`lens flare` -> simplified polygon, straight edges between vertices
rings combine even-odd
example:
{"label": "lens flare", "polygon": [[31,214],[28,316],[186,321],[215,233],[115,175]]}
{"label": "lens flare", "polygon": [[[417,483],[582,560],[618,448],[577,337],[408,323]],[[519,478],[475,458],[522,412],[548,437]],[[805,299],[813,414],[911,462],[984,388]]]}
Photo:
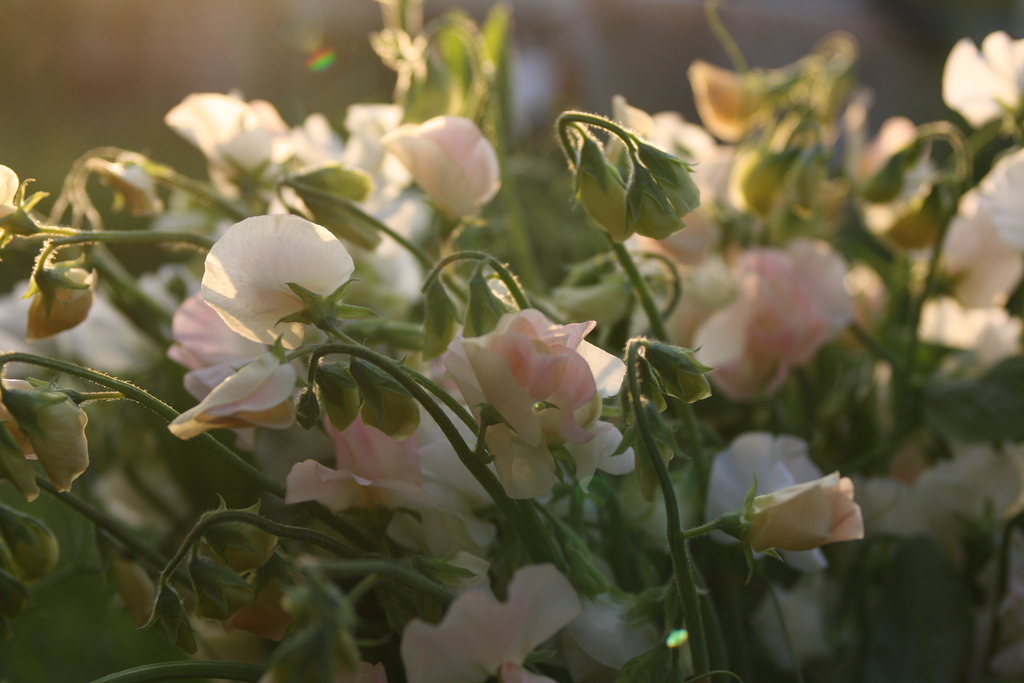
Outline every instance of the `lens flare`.
{"label": "lens flare", "polygon": [[325,71],[335,62],[337,57],[334,48],[330,47],[325,47],[316,50],[309,55],[306,60],[306,66],[311,72],[318,73]]}

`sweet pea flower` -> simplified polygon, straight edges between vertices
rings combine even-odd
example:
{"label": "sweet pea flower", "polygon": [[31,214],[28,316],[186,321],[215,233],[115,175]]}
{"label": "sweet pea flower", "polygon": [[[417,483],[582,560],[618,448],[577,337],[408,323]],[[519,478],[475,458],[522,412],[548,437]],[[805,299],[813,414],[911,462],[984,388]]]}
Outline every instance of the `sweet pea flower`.
{"label": "sweet pea flower", "polygon": [[494,537],[494,526],[473,516],[467,509],[439,500],[425,489],[416,435],[401,441],[394,441],[380,431],[367,426],[358,418],[342,433],[327,422],[325,430],[335,444],[336,463],[334,470],[311,459],[295,464],[287,476],[285,502],[290,504],[316,499],[336,513],[355,508],[369,509],[377,505],[415,509],[420,518],[405,514],[396,514],[388,528],[388,535],[403,545],[436,555],[463,550],[480,555]]}
{"label": "sweet pea flower", "polygon": [[468,590],[456,598],[439,624],[431,624],[415,618],[404,629],[400,649],[409,683],[482,683],[494,675],[502,683],[553,683],[551,678],[531,674],[522,668],[525,660],[533,649],[555,634],[581,613],[581,604],[569,581],[550,565],[531,565],[518,569],[508,586],[508,600],[501,604],[485,590]]}
{"label": "sweet pea flower", "polygon": [[853,500],[854,488],[852,481],[835,472],[813,481],[794,485],[768,494],[755,497],[748,519],[750,527],[745,539],[756,552],[774,548],[792,551],[812,550],[824,544],[863,538],[864,532],[861,509]]}
{"label": "sweet pea flower", "polygon": [[500,173],[496,152],[473,121],[465,118],[452,116],[439,116],[418,125],[409,124],[401,126],[383,138],[381,143],[406,166],[415,181],[435,202],[440,210],[452,219],[478,215],[480,207],[492,199],[500,187]]}
{"label": "sweet pea flower", "polygon": [[922,308],[918,329],[919,338],[926,342],[971,352],[980,366],[989,366],[1003,359],[1021,352],[1020,338],[1023,324],[1019,317],[1012,316],[1001,306],[967,308],[951,297],[939,297],[928,300]]}
{"label": "sweet pea flower", "polygon": [[995,230],[1004,242],[1018,252],[1024,252],[1024,194],[1024,149],[999,157],[989,172],[979,183],[977,188],[978,194],[979,210],[987,213]]}
{"label": "sweet pea flower", "polygon": [[13,170],[6,166],[0,165],[0,221],[15,211],[14,200],[20,185],[19,178]]}
{"label": "sweet pea flower", "polygon": [[[801,485],[822,489],[822,473],[809,457],[806,443],[799,438],[787,435],[774,436],[766,432],[748,432],[734,439],[727,449],[718,454],[713,463],[707,496],[706,518],[711,520],[743,507],[746,495],[757,479],[757,493],[779,492],[776,511],[771,513],[771,500],[764,497],[758,505],[759,519],[756,528],[752,519],[748,542],[759,544],[755,549],[762,550],[774,546],[761,544],[762,540],[775,541],[774,530],[788,518],[786,512],[806,502],[817,512],[825,511],[820,517],[806,520],[814,526],[813,533],[826,526],[831,529],[833,519],[832,508],[822,504],[823,499],[831,505],[833,494],[826,492],[812,492],[807,500],[801,500],[787,508],[784,504],[792,498],[798,498],[801,491],[793,491],[792,486]],[[800,571],[818,570],[828,566],[824,556],[816,547],[789,549],[785,546],[779,546],[782,555],[789,565]],[[717,532],[711,535],[719,541],[731,542],[731,538]],[[782,524],[783,531],[794,530],[794,536],[801,530]],[[825,483],[834,488],[839,482],[832,483],[831,474]],[[810,552],[792,552],[792,550],[810,550]],[[844,488],[838,492],[843,496]]]}
{"label": "sweet pea flower", "polygon": [[96,281],[95,272],[79,268],[70,268],[65,271],[65,276],[68,281],[85,288],[62,288],[49,292],[35,291],[29,310],[26,339],[30,342],[46,338],[75,327],[86,319],[93,304]]}
{"label": "sweet pea flower", "polygon": [[946,273],[954,279],[953,292],[959,301],[969,307],[1003,306],[1024,273],[1024,255],[1009,245],[995,227],[988,205],[982,202],[978,191],[972,189],[960,197],[957,213],[952,220],[942,247]]}
{"label": "sweet pea flower", "polygon": [[702,363],[717,368],[707,376],[723,394],[735,401],[747,401],[773,394],[780,389],[792,370],[808,362],[823,344],[851,321],[853,313],[851,300],[844,287],[845,262],[824,243],[806,239],[796,239],[785,250],[774,248],[750,249],[742,255],[736,268],[737,295],[730,303],[707,318],[695,333],[693,345],[700,348],[696,356]]}
{"label": "sweet pea flower", "polygon": [[280,319],[299,312],[305,307],[301,300],[287,285],[293,283],[322,296],[330,295],[351,278],[354,268],[352,258],[342,243],[326,229],[297,216],[287,215],[250,217],[230,227],[209,251],[202,283],[202,296],[231,329],[249,339],[270,345],[280,336],[285,347],[294,348],[301,344],[304,325],[298,322],[281,323]]}
{"label": "sweet pea flower", "polygon": [[962,38],[955,44],[948,57],[944,69],[942,83],[943,100],[950,108],[962,115],[972,128],[979,128],[991,121],[1007,115],[1015,115],[1021,103],[1022,91],[1024,87],[1024,40],[1014,40],[1005,32],[997,31],[990,34],[982,41],[980,51],[970,38]]}
{"label": "sweet pea flower", "polygon": [[294,367],[281,361],[273,352],[268,352],[243,367],[218,385],[196,406],[182,413],[169,424],[170,431],[179,438],[187,440],[211,429],[262,426],[281,429],[289,427],[294,421],[295,408],[292,396],[297,376]]}
{"label": "sweet pea flower", "polygon": [[761,97],[753,79],[749,76],[718,67],[702,60],[694,60],[686,72],[694,94],[695,103],[702,122],[707,129],[721,140],[728,142],[739,142],[756,123]]}
{"label": "sweet pea flower", "polygon": [[585,485],[598,468],[618,474],[633,470],[632,452],[613,457],[622,436],[612,425],[599,421],[603,397],[617,394],[626,369],[622,361],[582,339],[595,327],[595,322],[555,325],[536,309],[504,314],[490,333],[474,338],[455,337],[444,362],[469,406],[479,413],[481,404],[489,403],[505,421],[489,427],[484,438],[494,457],[498,475],[508,494],[514,498],[531,498],[549,491],[555,480],[555,463],[550,448],[564,446],[576,464],[576,477]]}
{"label": "sweet pea flower", "polygon": [[86,167],[100,176],[104,181],[118,192],[134,217],[148,217],[155,216],[163,211],[164,204],[157,194],[153,180],[141,165],[133,162],[131,154],[115,162],[95,157],[86,161]]}

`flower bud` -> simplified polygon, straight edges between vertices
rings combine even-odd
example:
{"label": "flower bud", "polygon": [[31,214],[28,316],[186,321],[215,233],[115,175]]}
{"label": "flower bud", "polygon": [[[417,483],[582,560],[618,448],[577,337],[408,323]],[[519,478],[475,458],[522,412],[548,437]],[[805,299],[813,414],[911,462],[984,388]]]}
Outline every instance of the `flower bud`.
{"label": "flower bud", "polygon": [[903,249],[921,249],[933,245],[942,227],[952,214],[949,208],[944,205],[942,185],[935,185],[927,192],[917,194],[899,211],[895,220],[884,233],[884,237]]}
{"label": "flower bud", "polygon": [[96,279],[94,271],[90,272],[78,267],[72,267],[68,264],[60,264],[40,270],[33,278],[32,286],[26,296],[34,294],[29,310],[27,329],[27,341],[34,341],[46,338],[65,330],[73,328],[85,320],[93,303]]}
{"label": "flower bud", "polygon": [[758,88],[750,75],[744,75],[715,66],[702,60],[694,60],[687,72],[694,94],[695,104],[702,123],[712,133],[725,142],[739,142],[755,124],[762,97]]}
{"label": "flower bud", "polygon": [[56,565],[59,555],[59,550],[56,538],[51,530],[39,519],[0,504],[0,532],[7,544],[17,576],[22,582],[29,584],[49,573]]}
{"label": "flower bud", "polygon": [[850,478],[840,478],[837,472],[813,481],[788,487],[769,494],[755,497],[747,514],[750,526],[744,538],[754,551],[762,551],[772,548],[796,551],[809,550],[827,543],[864,538],[864,529],[861,509],[853,500],[854,488]]}
{"label": "flower bud", "polygon": [[566,318],[572,320],[595,320],[600,327],[617,323],[628,313],[633,300],[632,290],[626,279],[617,273],[604,276],[593,284],[559,287],[552,289],[552,298],[559,308],[566,313]]}
{"label": "flower bud", "polygon": [[785,178],[793,161],[799,153],[799,148],[790,148],[780,152],[760,148],[747,150],[737,155],[730,178],[729,195],[731,201],[737,208],[763,216],[771,212],[775,207],[781,192],[785,185]]}
{"label": "flower bud", "polygon": [[32,389],[27,382],[16,380],[3,380],[0,385],[3,407],[13,419],[15,431],[11,432],[19,442],[25,455],[38,459],[57,490],[63,492],[70,490],[72,483],[89,465],[88,447],[85,436],[85,427],[88,421],[87,414],[64,393],[55,389],[52,384]]}
{"label": "flower bud", "polygon": [[187,614],[177,593],[168,583],[162,582],[157,592],[152,613],[144,628],[149,628],[158,623],[162,625],[169,640],[186,653],[193,654],[197,651],[198,645]]}
{"label": "flower bud", "polygon": [[323,399],[324,407],[330,422],[338,431],[344,431],[355,419],[358,415],[362,400],[358,387],[350,372],[346,363],[335,363],[327,365],[321,365],[316,368],[315,380]]}
{"label": "flower bud", "polygon": [[115,589],[137,628],[142,628],[149,620],[156,595],[155,585],[146,570],[138,563],[116,553],[110,557],[107,573],[108,578],[113,582]]}
{"label": "flower bud", "polygon": [[420,417],[418,404],[404,388],[389,375],[371,364],[357,359],[352,361],[350,369],[353,377],[359,387],[364,403],[360,413],[364,423],[383,432],[395,440],[402,440],[411,436],[419,426]]}
{"label": "flower bud", "polygon": [[705,374],[714,369],[697,361],[693,356],[694,351],[658,342],[650,342],[646,350],[645,355],[650,364],[657,370],[669,394],[689,404],[711,396],[710,386]]}
{"label": "flower bud", "polygon": [[616,169],[608,163],[600,145],[585,134],[577,162],[576,189],[577,199],[589,217],[610,235],[614,242],[623,243],[633,232],[627,223],[626,208],[626,186]]}
{"label": "flower bud", "polygon": [[917,164],[921,156],[923,148],[919,141],[915,141],[890,156],[880,168],[864,181],[860,188],[860,194],[865,200],[875,203],[885,203],[895,200],[903,189],[907,172]]}
{"label": "flower bud", "polygon": [[[212,526],[205,532],[204,537],[218,561],[240,574],[255,570],[264,566],[273,556],[278,544],[278,537],[245,522],[226,522]],[[258,513],[259,503],[244,510],[247,512]],[[222,500],[219,510],[226,510]]]}
{"label": "flower bud", "polygon": [[196,598],[195,615],[201,619],[222,621],[228,619],[240,609],[252,603],[255,599],[255,592],[252,586],[234,571],[198,555],[193,555],[188,564],[188,568]]}
{"label": "flower bud", "polygon": [[310,386],[306,386],[301,391],[298,398],[296,408],[296,422],[304,429],[308,430],[313,428],[318,422],[320,415],[320,407],[318,397],[314,388]]}

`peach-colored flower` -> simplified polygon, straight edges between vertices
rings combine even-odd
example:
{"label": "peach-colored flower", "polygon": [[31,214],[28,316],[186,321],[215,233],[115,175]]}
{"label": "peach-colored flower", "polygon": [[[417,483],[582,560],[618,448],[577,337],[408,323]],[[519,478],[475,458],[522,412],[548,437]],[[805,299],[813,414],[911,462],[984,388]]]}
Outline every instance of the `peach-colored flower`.
{"label": "peach-colored flower", "polygon": [[293,348],[301,344],[304,325],[298,322],[280,323],[281,318],[300,312],[303,308],[302,300],[287,286],[291,282],[322,296],[328,296],[350,279],[354,271],[353,261],[344,245],[326,229],[297,216],[287,215],[252,216],[230,227],[214,245],[207,256],[202,286],[203,298],[221,317],[230,328],[248,339],[270,344],[280,335],[285,346]]}
{"label": "peach-colored flower", "polygon": [[47,295],[38,290],[34,295],[29,310],[26,339],[32,341],[48,338],[58,333],[75,327],[86,319],[93,304],[96,280],[94,271],[87,271],[81,268],[69,268],[65,274],[66,278],[76,284],[84,285],[84,288],[73,288],[59,289]]}
{"label": "peach-colored flower", "polygon": [[816,480],[795,485],[755,498],[749,518],[750,526],[746,540],[756,552],[774,548],[792,551],[804,551],[817,548],[823,544],[864,538],[864,527],[860,508],[853,499],[854,491],[853,481],[846,477],[840,478],[837,471]]}
{"label": "peach-colored flower", "polygon": [[734,300],[705,320],[694,336],[694,345],[700,348],[697,357],[702,363],[717,368],[707,376],[723,394],[736,401],[748,401],[777,392],[792,370],[808,362],[824,343],[852,319],[852,304],[844,288],[845,262],[824,243],[798,238],[785,249],[767,248],[752,249],[742,255],[736,268],[737,294]]}
{"label": "peach-colored flower", "polygon": [[295,408],[292,396],[297,375],[293,366],[282,362],[274,353],[268,352],[246,365],[218,385],[195,407],[182,413],[169,424],[170,431],[179,438],[188,440],[210,429],[262,426],[277,428],[286,428],[294,422]]}
{"label": "peach-colored flower", "polygon": [[502,604],[484,590],[469,590],[455,598],[439,625],[413,618],[404,629],[401,644],[401,655],[410,683],[479,683],[495,675],[503,683],[536,683],[552,681],[546,677],[532,675],[523,669],[524,662],[533,649],[555,634],[581,612],[581,604],[569,581],[550,565],[530,565],[518,570],[508,585],[508,600]]}
{"label": "peach-colored flower", "polygon": [[481,206],[494,197],[500,186],[500,176],[497,156],[493,148],[473,121],[456,116],[439,116],[418,125],[407,124],[398,128],[383,138],[382,142],[408,169],[416,182],[436,203],[439,209],[452,218],[478,215]]}
{"label": "peach-colored flower", "polygon": [[481,404],[489,404],[504,418],[504,423],[490,426],[484,435],[502,482],[510,497],[530,498],[549,491],[555,480],[555,464],[550,448],[564,445],[575,462],[577,478],[585,484],[597,468],[616,473],[632,470],[632,453],[612,457],[622,437],[610,424],[599,421],[602,406],[601,397],[617,393],[625,371],[623,361],[582,340],[594,328],[594,322],[556,325],[538,311],[529,309],[504,315],[492,332],[476,338],[457,337],[450,345],[445,364],[470,407],[479,412]]}
{"label": "peach-colored flower", "polygon": [[694,60],[687,72],[694,94],[695,103],[702,122],[707,129],[723,141],[736,142],[742,139],[755,123],[760,103],[760,96],[750,76],[727,70],[701,60]]}

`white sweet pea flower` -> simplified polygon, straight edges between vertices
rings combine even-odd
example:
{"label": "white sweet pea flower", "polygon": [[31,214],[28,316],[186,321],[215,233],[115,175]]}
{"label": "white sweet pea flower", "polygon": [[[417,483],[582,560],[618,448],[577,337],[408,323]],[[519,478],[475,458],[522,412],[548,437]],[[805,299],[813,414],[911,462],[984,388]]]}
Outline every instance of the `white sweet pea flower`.
{"label": "white sweet pea flower", "polygon": [[301,344],[304,326],[299,322],[278,323],[281,318],[297,313],[303,309],[303,302],[287,285],[293,283],[322,296],[330,295],[351,278],[354,268],[352,258],[342,243],[326,229],[296,215],[253,216],[232,226],[214,245],[207,256],[202,288],[203,298],[221,317],[230,328],[248,339],[270,344],[279,336],[286,347],[294,348]]}
{"label": "white sweet pea flower", "polygon": [[1024,273],[1024,255],[1009,245],[1001,236],[994,226],[989,205],[983,203],[977,190],[970,190],[960,198],[957,213],[953,218],[942,246],[946,272],[954,279],[953,291],[957,299],[967,307],[1003,306]]}
{"label": "white sweet pea flower", "polygon": [[1020,338],[1022,330],[1021,318],[1010,316],[1004,307],[994,306],[979,308],[966,308],[951,296],[929,299],[922,308],[918,331],[921,340],[943,346],[972,352],[981,366],[987,366],[1021,352]]}
{"label": "white sweet pea flower", "polygon": [[416,183],[434,200],[440,210],[452,218],[478,215],[481,206],[494,197],[500,186],[499,163],[494,149],[474,122],[465,118],[450,116],[439,116],[418,125],[403,125],[383,138],[381,143],[407,167]]}
{"label": "white sweet pea flower", "polygon": [[295,409],[292,397],[297,375],[294,367],[281,361],[273,352],[267,352],[226,379],[210,392],[198,405],[182,413],[169,424],[169,430],[178,438],[186,440],[213,429],[261,426],[283,429],[294,423]]}
{"label": "white sweet pea flower", "polygon": [[581,604],[569,581],[550,565],[530,565],[518,570],[509,584],[507,602],[499,603],[488,591],[468,590],[456,598],[439,624],[430,624],[420,619],[410,621],[402,634],[401,653],[409,683],[480,683],[495,675],[503,683],[532,683],[551,682],[549,678],[530,674],[522,666],[532,650],[549,638],[580,614]]}
{"label": "white sweet pea flower", "polygon": [[20,186],[20,182],[18,177],[14,171],[6,166],[0,165],[0,220],[5,218],[16,210],[13,202]]}
{"label": "white sweet pea flower", "polygon": [[972,127],[978,128],[1007,114],[1013,115],[1021,104],[1022,91],[1024,87],[1024,40],[1013,40],[1006,32],[998,31],[987,36],[982,42],[980,51],[970,39],[964,37],[955,44],[946,61],[942,82],[943,99],[947,106],[961,114]]}
{"label": "white sweet pea flower", "polygon": [[979,210],[987,212],[993,226],[1003,241],[1017,251],[1024,251],[1024,148],[1001,157],[978,185],[979,201]]}

